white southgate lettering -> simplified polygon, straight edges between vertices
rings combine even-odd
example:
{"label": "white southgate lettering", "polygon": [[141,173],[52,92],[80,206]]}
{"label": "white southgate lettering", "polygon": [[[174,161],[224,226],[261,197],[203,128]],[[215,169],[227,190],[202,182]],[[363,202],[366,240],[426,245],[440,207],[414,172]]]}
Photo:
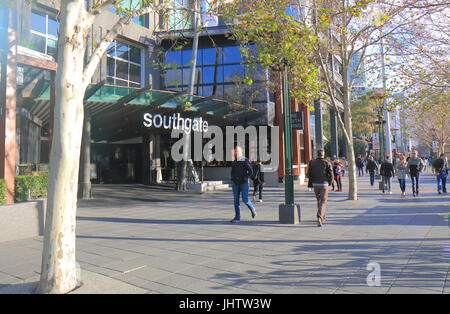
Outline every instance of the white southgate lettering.
{"label": "white southgate lettering", "polygon": [[[162,116],[160,114],[156,114],[153,119],[153,123],[156,128],[160,128],[162,125]],[[157,123],[157,118],[159,119],[159,123]]]}
{"label": "white southgate lettering", "polygon": [[152,127],[159,128],[170,129],[177,130],[181,128],[188,135],[191,131],[198,132],[208,132],[208,121],[203,121],[202,117],[192,119],[190,118],[184,118],[180,116],[180,113],[175,113],[171,116],[169,116],[158,114],[153,115],[149,113],[143,113],[143,125],[148,128]]}

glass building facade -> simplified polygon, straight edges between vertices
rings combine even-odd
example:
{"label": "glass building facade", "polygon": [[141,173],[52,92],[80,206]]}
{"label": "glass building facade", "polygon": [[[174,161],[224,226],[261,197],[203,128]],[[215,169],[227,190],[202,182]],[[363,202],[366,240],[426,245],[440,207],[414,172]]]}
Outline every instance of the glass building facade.
{"label": "glass building facade", "polygon": [[[266,77],[265,72],[261,66],[250,65],[242,55],[238,45],[229,45],[231,46],[209,47],[199,48],[197,55],[194,94],[207,97],[212,96],[219,99],[223,99],[247,105],[267,104],[267,94],[265,85]],[[177,91],[188,90],[189,88],[192,60],[192,49],[172,49],[165,53],[163,76],[164,88]],[[252,78],[252,84],[248,85],[243,82],[247,78]]]}

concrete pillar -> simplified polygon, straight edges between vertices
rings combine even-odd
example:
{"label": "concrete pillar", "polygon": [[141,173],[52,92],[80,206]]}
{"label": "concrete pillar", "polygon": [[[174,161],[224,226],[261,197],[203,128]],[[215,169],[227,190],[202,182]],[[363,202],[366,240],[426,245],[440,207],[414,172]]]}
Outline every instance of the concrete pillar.
{"label": "concrete pillar", "polygon": [[314,109],[315,129],[315,150],[317,153],[317,150],[322,149],[324,148],[323,139],[323,114],[320,100],[314,100]]}
{"label": "concrete pillar", "polygon": [[1,70],[2,84],[0,87],[0,106],[1,110],[0,115],[0,177],[5,179],[7,191],[6,200],[7,204],[14,204],[14,189],[16,169],[16,71],[17,43],[16,20],[15,10],[10,8],[8,15],[9,24],[8,25],[8,40],[6,46],[6,56],[3,57]]}
{"label": "concrete pillar", "polygon": [[154,134],[156,135],[152,135],[152,142],[150,146],[151,148],[151,153],[152,159],[151,168],[153,171],[155,177],[153,178],[152,179],[154,183],[161,183],[162,179],[161,156],[161,148],[160,150],[161,142],[161,135],[159,134]]}
{"label": "concrete pillar", "polygon": [[330,131],[331,135],[330,144],[330,152],[331,156],[337,155],[335,156],[339,158],[338,153],[339,155],[338,142],[337,117],[335,109],[331,108],[330,109]]}
{"label": "concrete pillar", "polygon": [[143,136],[142,153],[142,160],[143,164],[142,166],[143,172],[142,179],[142,183],[146,185],[150,185],[152,183],[151,166],[151,148],[150,146],[152,142],[151,143],[151,138],[149,134],[144,134]]}

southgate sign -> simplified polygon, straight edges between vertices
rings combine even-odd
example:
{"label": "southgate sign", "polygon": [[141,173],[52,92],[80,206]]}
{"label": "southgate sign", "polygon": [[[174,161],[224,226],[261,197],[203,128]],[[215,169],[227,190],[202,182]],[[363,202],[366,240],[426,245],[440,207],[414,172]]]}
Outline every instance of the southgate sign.
{"label": "southgate sign", "polygon": [[152,127],[159,128],[163,127],[164,129],[183,130],[188,135],[191,131],[198,132],[208,132],[208,121],[203,121],[202,117],[192,119],[190,118],[182,118],[179,113],[175,113],[171,116],[169,116],[158,114],[153,115],[149,113],[145,113],[143,116],[144,120],[143,125],[148,128]]}

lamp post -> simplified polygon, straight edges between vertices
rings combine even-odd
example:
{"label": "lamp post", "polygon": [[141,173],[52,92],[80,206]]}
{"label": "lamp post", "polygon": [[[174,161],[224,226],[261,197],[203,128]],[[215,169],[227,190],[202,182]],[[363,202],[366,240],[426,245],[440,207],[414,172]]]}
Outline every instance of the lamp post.
{"label": "lamp post", "polygon": [[380,151],[380,158],[383,158],[386,146],[384,144],[385,137],[384,136],[384,129],[383,125],[384,123],[383,119],[384,101],[387,95],[383,92],[379,92],[377,91],[368,97],[375,104],[374,109],[374,110],[377,114],[379,127]]}
{"label": "lamp post", "polygon": [[298,224],[300,221],[300,208],[299,204],[294,204],[294,191],[293,168],[292,161],[293,155],[292,146],[292,127],[289,89],[288,72],[288,67],[285,61],[282,73],[282,88],[283,100],[284,122],[284,141],[285,163],[285,204],[279,204],[279,219],[280,223],[293,224]]}

